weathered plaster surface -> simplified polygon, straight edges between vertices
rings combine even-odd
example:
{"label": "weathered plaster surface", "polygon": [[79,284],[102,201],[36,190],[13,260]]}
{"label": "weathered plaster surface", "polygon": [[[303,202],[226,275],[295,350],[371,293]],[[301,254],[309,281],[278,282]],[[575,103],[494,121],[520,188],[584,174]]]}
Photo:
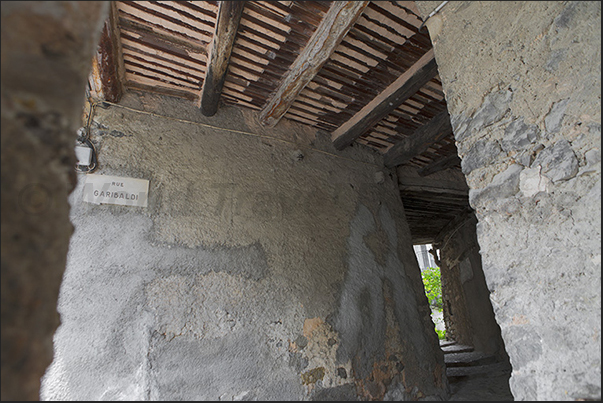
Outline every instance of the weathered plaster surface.
{"label": "weathered plaster surface", "polygon": [[73,228],[69,220],[68,194],[73,190],[76,180],[74,171],[75,157],[73,145],[80,122],[82,100],[91,58],[99,38],[100,27],[108,12],[108,4],[104,2],[32,2],[2,2],[1,9],[1,112],[1,216],[1,255],[2,337],[1,400],[35,400],[39,398],[40,380],[53,357],[52,339],[59,322],[56,306],[69,243]]}
{"label": "weathered plaster surface", "polygon": [[[601,399],[601,165],[600,158],[601,136],[601,2],[550,2],[450,2],[427,23],[432,39],[460,156],[470,190],[470,202],[478,218],[478,237],[485,275],[495,313],[513,368],[510,384],[516,400],[548,400]],[[441,2],[416,2],[425,17]]]}
{"label": "weathered plaster surface", "polygon": [[[336,156],[328,137],[283,119],[275,129],[261,128],[254,113],[223,107],[214,118],[205,118],[194,105],[166,98],[128,94],[119,105],[96,109],[92,139],[98,148],[99,174],[149,179],[150,185],[148,208],[90,204],[82,202],[82,176],[70,199],[74,229],[59,305],[63,323],[55,337],[56,359],[44,378],[43,399],[260,400],[289,400],[445,396],[447,384],[443,379],[442,357],[432,325],[394,175],[384,170],[379,156],[365,149],[352,148]],[[156,113],[173,119],[137,112],[127,108]]]}

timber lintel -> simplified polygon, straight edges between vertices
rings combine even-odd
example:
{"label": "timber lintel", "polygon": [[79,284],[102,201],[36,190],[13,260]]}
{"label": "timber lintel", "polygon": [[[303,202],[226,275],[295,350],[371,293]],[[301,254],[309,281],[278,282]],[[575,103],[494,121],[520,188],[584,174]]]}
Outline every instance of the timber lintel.
{"label": "timber lintel", "polygon": [[452,129],[448,112],[444,110],[422,126],[417,129],[414,133],[396,144],[384,155],[384,162],[386,166],[391,168],[409,161],[409,160],[425,151],[432,144],[444,138],[452,133]]}
{"label": "timber lintel", "polygon": [[437,75],[437,67],[433,49],[430,49],[412,66],[397,79],[352,117],[333,132],[332,131],[331,137],[335,147],[340,151],[345,148],[397,108],[419,90],[423,86]]}

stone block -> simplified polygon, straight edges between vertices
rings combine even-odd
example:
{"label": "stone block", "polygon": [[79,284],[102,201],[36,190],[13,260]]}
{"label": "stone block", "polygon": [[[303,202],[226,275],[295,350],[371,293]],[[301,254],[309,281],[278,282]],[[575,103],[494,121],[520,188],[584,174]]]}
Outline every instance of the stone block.
{"label": "stone block", "polygon": [[502,152],[501,148],[497,141],[489,139],[480,139],[470,149],[468,153],[463,157],[461,162],[462,172],[466,175],[478,168],[486,166],[496,160],[496,159]]}
{"label": "stone block", "polygon": [[505,129],[504,136],[501,143],[502,149],[506,152],[523,150],[537,141],[540,136],[540,131],[537,125],[529,125],[525,123],[523,118],[519,118],[510,123]]}
{"label": "stone block", "polygon": [[554,104],[549,112],[545,118],[545,126],[547,135],[554,133],[559,132],[564,115],[568,105],[569,99],[564,99]]}
{"label": "stone block", "polygon": [[519,191],[520,173],[524,168],[518,164],[513,164],[504,171],[496,175],[488,186],[482,189],[471,189],[469,193],[469,201],[471,206],[475,208],[475,207],[488,201],[499,200],[513,196]]}
{"label": "stone block", "polygon": [[542,166],[542,174],[548,177],[551,181],[556,182],[569,179],[575,176],[578,172],[578,161],[571,147],[570,143],[567,140],[563,139],[558,141],[551,147],[547,147],[540,152],[533,162],[531,167]]}
{"label": "stone block", "polygon": [[520,174],[520,190],[525,197],[531,197],[538,193],[543,191],[547,191],[550,185],[551,181],[546,177],[541,175],[540,168],[525,168]]}

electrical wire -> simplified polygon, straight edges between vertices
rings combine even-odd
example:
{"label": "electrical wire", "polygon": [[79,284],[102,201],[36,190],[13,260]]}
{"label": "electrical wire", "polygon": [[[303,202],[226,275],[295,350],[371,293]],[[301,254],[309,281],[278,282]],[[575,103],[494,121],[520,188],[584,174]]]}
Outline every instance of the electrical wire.
{"label": "electrical wire", "polygon": [[[193,121],[162,115],[133,108],[117,104],[107,101],[101,101],[92,105],[104,104],[131,111],[152,116],[194,125],[219,130],[250,136],[279,141],[295,145],[299,145],[292,141],[276,137],[253,133],[234,129],[230,129]],[[334,157],[357,163],[361,163],[374,166],[381,168],[381,165],[345,157],[325,151],[310,147],[313,151]],[[92,113],[88,116],[90,117]]]}
{"label": "electrical wire", "polygon": [[424,27],[428,19],[430,18],[441,10],[449,1],[444,1],[437,7],[431,12],[423,22],[419,28],[419,32]]}
{"label": "electrical wire", "polygon": [[[97,153],[96,149],[94,145],[90,140],[90,130],[92,118],[95,108],[100,102],[92,102],[88,96],[88,101],[90,105],[90,108],[86,125],[83,129],[82,133],[77,140],[80,144],[84,144],[91,149],[91,163],[89,166],[76,164],[75,169],[77,172],[86,173],[92,173],[97,169],[98,165],[97,157]],[[86,166],[86,169],[81,168]]]}

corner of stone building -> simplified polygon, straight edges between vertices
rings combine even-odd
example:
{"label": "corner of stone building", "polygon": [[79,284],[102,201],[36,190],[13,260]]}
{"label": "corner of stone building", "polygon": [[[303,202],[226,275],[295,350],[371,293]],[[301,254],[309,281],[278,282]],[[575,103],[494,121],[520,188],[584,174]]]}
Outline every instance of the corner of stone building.
{"label": "corner of stone building", "polygon": [[[470,202],[478,219],[477,232],[485,277],[493,307],[513,368],[510,384],[516,399],[600,398],[600,371],[587,369],[600,367],[600,358],[584,356],[583,351],[600,350],[600,313],[596,315],[600,280],[600,184],[600,97],[601,87],[600,64],[600,2],[522,2],[512,3],[448,2],[439,13],[441,23],[434,41],[435,53],[463,168],[470,190]],[[425,18],[440,2],[416,2]],[[567,305],[568,300],[578,300],[583,308],[578,314]],[[565,387],[548,387],[562,379]],[[581,357],[578,364],[568,356]]]}
{"label": "corner of stone building", "polygon": [[90,61],[100,35],[100,27],[108,13],[108,2],[2,2],[2,262],[2,400],[39,400],[40,380],[53,359],[53,337],[60,322],[56,307],[67,255],[69,240],[74,230],[69,218],[68,194],[74,189],[76,180],[74,169],[75,160],[74,143],[79,125]]}

